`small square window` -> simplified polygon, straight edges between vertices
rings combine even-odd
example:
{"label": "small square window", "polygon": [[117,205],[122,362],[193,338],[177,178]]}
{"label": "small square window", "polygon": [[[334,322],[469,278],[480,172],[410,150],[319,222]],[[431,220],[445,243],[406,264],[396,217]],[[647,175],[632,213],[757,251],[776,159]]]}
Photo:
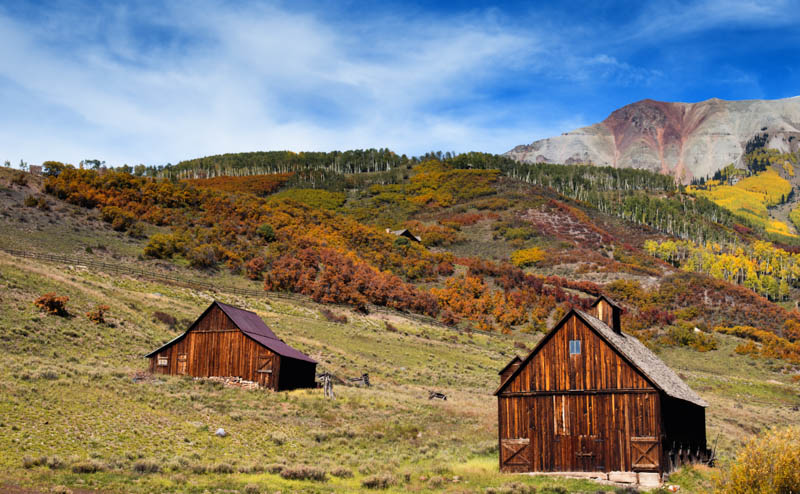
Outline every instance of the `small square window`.
{"label": "small square window", "polygon": [[570,340],[569,343],[569,349],[570,355],[577,355],[581,353],[581,341],[579,340]]}
{"label": "small square window", "polygon": [[168,358],[166,357],[158,356],[157,363],[158,366],[168,366]]}

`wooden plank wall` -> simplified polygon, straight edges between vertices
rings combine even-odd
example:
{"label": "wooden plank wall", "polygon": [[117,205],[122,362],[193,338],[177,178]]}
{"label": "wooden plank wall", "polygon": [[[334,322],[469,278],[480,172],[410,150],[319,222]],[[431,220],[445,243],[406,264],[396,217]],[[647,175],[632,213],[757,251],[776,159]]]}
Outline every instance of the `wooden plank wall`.
{"label": "wooden plank wall", "polygon": [[[657,392],[638,393],[554,394],[520,397],[500,397],[500,415],[508,418],[501,422],[501,450],[505,443],[525,439],[530,440],[532,463],[527,469],[515,468],[511,471],[631,471],[634,467],[630,448],[631,438],[650,438],[657,440],[660,428],[659,397]],[[592,453],[581,458],[579,452]],[[503,465],[503,470],[510,470]]]}
{"label": "wooden plank wall", "polygon": [[521,362],[518,362],[514,364],[509,366],[505,371],[500,374],[500,383],[503,383],[519,366]]}
{"label": "wooden plank wall", "polygon": [[[652,387],[635,369],[631,367],[609,346],[580,320],[574,316],[564,322],[564,326],[553,335],[504,390],[504,394],[534,391],[596,390],[633,389],[647,389]],[[569,340],[581,340],[581,355],[569,355]]]}
{"label": "wooden plank wall", "polygon": [[[629,471],[634,468],[631,447],[632,437],[656,443],[661,434],[660,395],[644,378],[580,320],[573,316],[566,321],[560,330],[556,331],[498,397],[499,434],[501,455],[501,468],[505,471],[547,471],[616,470]],[[502,451],[512,452],[512,447],[528,438],[530,451],[515,454],[514,459],[529,456],[532,464],[525,470],[520,464],[504,464]],[[569,340],[581,340],[581,354],[569,355]],[[660,441],[654,454],[660,456]]]}
{"label": "wooden plank wall", "polygon": [[[276,389],[280,378],[280,356],[244,335],[233,323],[222,310],[214,306],[189,332],[183,339],[151,358],[150,369],[153,373],[170,374],[178,374],[178,355],[186,354],[187,361],[186,374],[197,377],[226,377],[233,376],[256,382],[265,377],[265,373],[258,373],[259,362],[263,362],[263,357],[272,356],[272,374],[268,387]],[[162,367],[157,365],[158,356],[167,357],[169,365]]]}

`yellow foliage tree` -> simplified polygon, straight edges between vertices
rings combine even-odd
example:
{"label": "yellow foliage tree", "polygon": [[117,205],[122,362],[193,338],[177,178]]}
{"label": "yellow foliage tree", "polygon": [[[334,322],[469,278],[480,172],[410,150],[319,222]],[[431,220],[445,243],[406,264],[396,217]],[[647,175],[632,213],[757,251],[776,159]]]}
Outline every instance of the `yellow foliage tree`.
{"label": "yellow foliage tree", "polygon": [[717,494],[778,494],[800,492],[800,427],[793,426],[783,429],[773,429],[749,441],[735,460],[726,470],[718,481],[716,488]]}
{"label": "yellow foliage tree", "polygon": [[511,254],[511,260],[513,264],[519,267],[523,267],[536,264],[545,259],[546,255],[545,251],[537,247],[533,247],[533,248],[518,250]]}

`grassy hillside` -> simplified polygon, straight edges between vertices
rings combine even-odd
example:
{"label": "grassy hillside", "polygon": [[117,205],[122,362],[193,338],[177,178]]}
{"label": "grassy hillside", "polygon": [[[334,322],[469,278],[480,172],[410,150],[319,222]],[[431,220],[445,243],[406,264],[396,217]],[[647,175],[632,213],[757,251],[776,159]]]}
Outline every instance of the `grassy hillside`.
{"label": "grassy hillside", "polygon": [[[191,492],[241,490],[252,483],[262,489],[353,492],[369,477],[390,475],[396,484],[392,491],[476,488],[508,484],[512,480],[497,473],[494,399],[490,394],[497,383],[497,371],[520,345],[533,345],[535,337],[459,333],[442,327],[421,325],[399,316],[364,316],[342,308],[335,311],[348,317],[348,324],[329,323],[315,303],[286,303],[267,297],[247,298],[207,293],[113,276],[70,266],[53,266],[1,254],[0,281],[4,290],[1,330],[5,353],[0,365],[2,433],[0,463],[2,481],[43,486],[57,484],[100,488],[113,492]],[[370,372],[372,389],[336,387],[337,400],[325,400],[319,390],[274,393],[225,388],[211,382],[183,378],[133,379],[147,367],[142,355],[179,332],[153,319],[156,310],[174,316],[182,328],[215,298],[256,310],[281,337],[319,360],[323,369],[344,377]],[[69,297],[69,317],[47,316],[31,303],[39,294],[50,291]],[[326,482],[286,480],[276,473],[280,465],[297,470],[306,464],[328,472]],[[512,479],[531,485],[591,489],[591,483],[552,479]],[[106,324],[96,325],[83,314],[101,303],[109,305]],[[448,402],[428,401],[429,389],[448,393]],[[230,436],[218,439],[212,433],[223,426]],[[142,475],[136,470],[161,470]],[[336,478],[334,472],[353,477]]]}
{"label": "grassy hillside", "polygon": [[[582,481],[497,473],[496,374],[514,354],[525,355],[569,303],[585,303],[593,293],[605,292],[629,308],[622,325],[645,340],[711,404],[707,412],[709,441],[725,462],[742,442],[765,427],[800,420],[796,365],[761,351],[740,351],[743,345],[759,345],[711,328],[747,324],[781,334],[794,314],[745,288],[698,273],[684,273],[641,248],[647,240],[662,242],[669,237],[544,188],[490,171],[456,169],[434,165],[411,172],[432,174],[422,183],[411,180],[341,192],[335,202],[306,203],[331,196],[286,186],[278,199],[154,182],[135,189],[124,175],[86,173],[45,195],[45,180],[0,169],[0,247],[104,261],[149,273],[149,278],[111,274],[79,264],[62,265],[0,253],[0,336],[5,351],[0,363],[0,482],[45,490],[53,484],[109,492],[354,492],[387,481],[391,492],[485,492],[488,487],[524,492],[511,484],[538,486],[539,492],[592,491],[605,487]],[[257,311],[282,338],[320,361],[320,368],[348,378],[368,371],[374,388],[336,387],[337,401],[325,400],[319,390],[273,393],[227,388],[209,381],[180,378],[137,379],[147,367],[142,355],[180,333],[214,298]],[[298,294],[233,295],[226,287],[260,289],[292,258],[317,262],[353,261],[353,274],[378,281],[391,274],[412,292],[387,292],[399,302],[416,293],[435,298],[438,322],[413,315],[416,306],[373,310],[377,297],[359,305],[289,284],[280,289]],[[672,476],[685,492],[707,492],[714,472],[695,468]],[[47,316],[32,302],[46,291],[69,297],[69,317]],[[428,248],[399,244],[382,229],[405,225],[422,232]],[[209,293],[151,280],[155,275],[216,284],[217,290]],[[146,250],[156,238],[185,241],[167,256],[146,256]],[[254,277],[244,256],[238,269],[222,248],[233,254],[254,252],[266,262]],[[213,265],[200,266],[193,255],[203,242],[213,245]],[[107,324],[95,324],[84,315],[107,303]],[[325,470],[326,481],[285,479],[280,472],[302,476]],[[320,311],[326,307],[348,318],[346,325],[330,322]],[[430,389],[448,393],[448,402],[428,401]],[[174,327],[159,321],[156,311],[175,317]],[[111,207],[139,212],[131,222]],[[273,240],[260,232],[264,222],[272,225]],[[219,426],[231,434],[223,439],[213,435]],[[357,276],[342,286],[359,286]]]}
{"label": "grassy hillside", "polygon": [[[0,283],[4,292],[1,328],[5,351],[0,367],[2,426],[0,462],[6,482],[38,486],[61,484],[117,492],[219,492],[257,486],[261,491],[305,489],[328,492],[353,492],[369,477],[388,475],[396,482],[392,492],[421,491],[482,492],[485,487],[520,483],[585,491],[599,488],[587,482],[497,474],[495,400],[490,394],[497,384],[497,372],[513,354],[535,345],[539,335],[464,333],[411,321],[399,315],[362,315],[343,308],[333,310],[348,317],[347,325],[329,322],[313,302],[287,302],[267,297],[252,298],[206,293],[95,272],[73,266],[54,266],[2,254],[0,258]],[[132,379],[147,367],[143,354],[174,335],[207,306],[212,297],[256,310],[277,333],[321,362],[321,367],[343,377],[370,373],[373,389],[335,387],[336,401],[325,400],[319,390],[276,393],[225,388],[215,383],[184,378]],[[721,337],[718,349],[702,354],[666,346],[659,352],[711,405],[708,414],[709,439],[720,435],[718,447],[724,459],[746,438],[766,426],[797,421],[800,400],[782,363],[734,354],[737,338]],[[44,315],[31,301],[47,290],[69,296],[69,318]],[[328,471],[326,482],[288,480],[262,469],[278,470],[280,464],[295,470],[306,464]],[[83,314],[101,303],[110,305],[107,324],[97,326]],[[174,329],[152,318],[157,310],[172,315],[181,322]],[[448,402],[427,401],[429,389],[448,393]],[[677,475],[687,489],[697,481],[697,473]],[[220,426],[231,434],[223,439],[212,434]],[[336,478],[332,473],[351,472],[354,477]]]}

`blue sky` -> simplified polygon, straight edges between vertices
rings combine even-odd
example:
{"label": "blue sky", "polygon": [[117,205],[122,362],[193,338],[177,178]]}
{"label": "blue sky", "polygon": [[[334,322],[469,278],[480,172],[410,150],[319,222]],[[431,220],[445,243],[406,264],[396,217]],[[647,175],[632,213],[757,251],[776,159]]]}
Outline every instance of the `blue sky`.
{"label": "blue sky", "polygon": [[35,2],[0,0],[0,161],[37,163],[50,159],[76,163],[82,159],[100,159],[112,164],[163,164],[216,153],[263,150],[322,150],[385,147],[414,156],[430,150],[504,152],[515,146],[603,120],[613,109],[641,99],[694,102],[716,97],[727,99],[782,98],[800,95],[800,2],[725,1],[687,2],[512,2],[500,5],[481,2],[441,2],[431,8],[427,2],[242,2],[203,0],[188,2]]}

